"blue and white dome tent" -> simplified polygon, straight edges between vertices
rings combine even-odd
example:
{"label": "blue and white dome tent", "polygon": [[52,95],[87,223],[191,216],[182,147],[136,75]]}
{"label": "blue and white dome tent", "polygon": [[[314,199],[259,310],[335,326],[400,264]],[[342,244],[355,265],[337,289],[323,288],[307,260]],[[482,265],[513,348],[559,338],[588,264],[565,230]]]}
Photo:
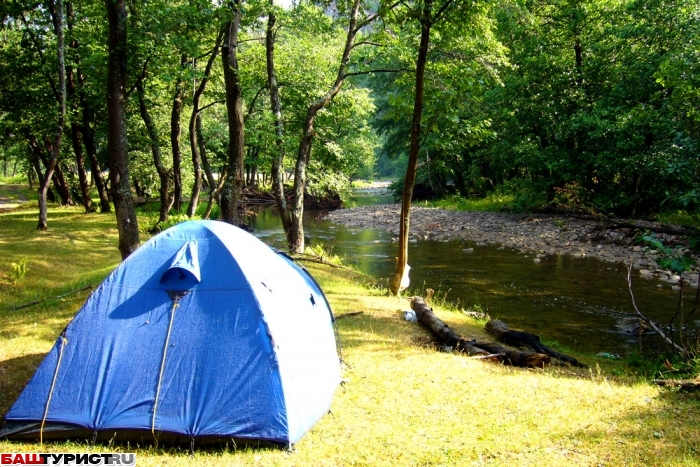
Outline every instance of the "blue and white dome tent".
{"label": "blue and white dome tent", "polygon": [[324,294],[308,272],[246,232],[220,221],[191,221],[177,225],[152,238],[116,268],[94,292],[57,341],[7,415],[0,431],[0,437],[16,438],[157,439],[177,442],[223,440],[268,442],[285,446],[296,443],[330,407],[332,397],[340,379],[340,362],[334,334],[334,319]]}

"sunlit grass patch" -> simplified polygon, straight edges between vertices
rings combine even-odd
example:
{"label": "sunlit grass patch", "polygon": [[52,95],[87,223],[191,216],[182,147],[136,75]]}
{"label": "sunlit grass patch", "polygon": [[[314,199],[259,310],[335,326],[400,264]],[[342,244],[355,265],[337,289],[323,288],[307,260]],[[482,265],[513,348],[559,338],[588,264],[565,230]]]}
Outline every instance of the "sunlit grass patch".
{"label": "sunlit grass patch", "polygon": [[670,211],[656,215],[653,219],[658,222],[690,227],[697,229],[700,229],[700,213],[683,211],[677,210],[679,211]]}
{"label": "sunlit grass patch", "polygon": [[414,203],[417,205],[460,211],[491,212],[498,212],[510,208],[516,197],[510,194],[490,193],[487,196],[478,198],[466,198],[459,196],[452,196],[441,200],[429,201]]}

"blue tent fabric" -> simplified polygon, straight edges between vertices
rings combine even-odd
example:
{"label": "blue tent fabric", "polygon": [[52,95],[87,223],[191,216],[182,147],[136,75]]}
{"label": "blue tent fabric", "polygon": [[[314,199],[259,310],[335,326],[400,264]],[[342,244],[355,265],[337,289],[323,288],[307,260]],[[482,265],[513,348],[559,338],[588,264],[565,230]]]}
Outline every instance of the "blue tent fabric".
{"label": "blue tent fabric", "polygon": [[178,290],[188,290],[197,283],[201,282],[201,275],[199,265],[197,244],[196,241],[189,241],[177,252],[170,266],[165,272],[161,278],[161,283],[167,282],[176,286]]}
{"label": "blue tent fabric", "polygon": [[[69,424],[96,432],[107,430],[153,430],[193,437],[219,437],[262,440],[283,444],[296,443],[330,407],[331,399],[340,379],[340,366],[332,324],[332,315],[321,289],[305,271],[246,232],[219,221],[190,221],[176,226],[151,239],[128,258],[99,286],[74,318],[5,417],[5,423],[42,420],[55,376],[46,423]],[[169,293],[174,290],[185,291],[174,300]]]}

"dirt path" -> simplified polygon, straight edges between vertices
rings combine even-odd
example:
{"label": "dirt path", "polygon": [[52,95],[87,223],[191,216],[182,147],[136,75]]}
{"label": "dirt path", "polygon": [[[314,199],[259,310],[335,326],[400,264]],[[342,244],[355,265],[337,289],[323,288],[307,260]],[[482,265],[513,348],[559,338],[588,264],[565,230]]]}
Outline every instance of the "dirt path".
{"label": "dirt path", "polygon": [[26,186],[0,183],[0,212],[8,211],[16,208],[29,201],[26,195]]}

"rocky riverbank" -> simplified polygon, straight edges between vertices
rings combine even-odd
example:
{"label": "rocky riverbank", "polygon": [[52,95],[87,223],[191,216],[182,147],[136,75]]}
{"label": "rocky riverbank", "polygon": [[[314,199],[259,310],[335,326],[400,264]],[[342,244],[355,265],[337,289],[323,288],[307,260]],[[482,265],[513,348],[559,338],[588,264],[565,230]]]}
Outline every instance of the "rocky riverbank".
{"label": "rocky riverbank", "polygon": [[[469,253],[471,248],[487,245],[498,245],[502,248],[511,248],[537,254],[533,261],[538,262],[547,255],[571,255],[577,257],[593,257],[610,262],[632,264],[642,277],[650,279],[656,277],[677,289],[681,277],[661,269],[657,264],[658,252],[634,241],[635,230],[609,222],[551,215],[469,212],[451,211],[433,208],[413,207],[411,213],[411,224],[410,241],[452,241],[457,240],[465,242],[464,253]],[[374,228],[384,230],[394,235],[396,241],[399,231],[399,220],[400,204],[386,204],[337,210],[329,213],[327,219],[354,228]],[[685,248],[681,234],[657,233],[657,237],[667,245],[675,245],[679,248]],[[698,266],[693,271],[683,274],[683,282],[697,287]],[[640,229],[664,227],[659,224],[645,221],[633,221]]]}

